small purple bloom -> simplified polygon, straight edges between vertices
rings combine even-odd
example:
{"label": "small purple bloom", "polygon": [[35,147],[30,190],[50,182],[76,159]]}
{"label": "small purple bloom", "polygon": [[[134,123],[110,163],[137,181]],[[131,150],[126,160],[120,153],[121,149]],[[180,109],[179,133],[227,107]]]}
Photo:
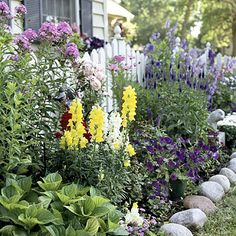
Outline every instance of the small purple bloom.
{"label": "small purple bloom", "polygon": [[146,148],[149,153],[153,155],[154,153],[155,155],[155,148],[152,146],[147,146]]}
{"label": "small purple bloom", "polygon": [[160,33],[158,32],[153,34],[152,33],[151,39],[154,40],[158,40],[160,37]]}
{"label": "small purple bloom", "polygon": [[19,50],[27,51],[31,51],[32,50],[30,42],[29,43],[28,37],[27,39],[24,35],[20,34],[22,35],[17,36],[14,41],[14,44],[18,46]]}
{"label": "small purple bloom", "polygon": [[70,44],[66,44],[65,47],[66,47],[65,54],[66,57],[72,57],[75,61],[77,58],[78,60],[79,54],[80,56],[79,51],[76,44],[74,43],[68,43]]}
{"label": "small purple bloom", "polygon": [[51,22],[44,22],[39,30],[39,36],[41,40],[46,41],[53,42],[57,42],[59,39],[59,33],[58,33],[56,24],[55,24]]}
{"label": "small purple bloom", "polygon": [[148,54],[149,52],[153,52],[155,50],[155,46],[153,44],[149,43],[145,46],[144,52],[146,53],[144,54]]}
{"label": "small purple bloom", "polygon": [[148,160],[146,163],[147,168],[149,172],[154,172],[155,170],[155,168],[151,161]]}
{"label": "small purple bloom", "polygon": [[24,15],[28,12],[27,11],[26,7],[22,4],[19,5],[15,7],[15,12],[20,15]]}
{"label": "small purple bloom", "polygon": [[177,179],[177,177],[175,173],[171,173],[170,178],[172,181],[176,181]]}
{"label": "small purple bloom", "polygon": [[9,56],[9,58],[7,59],[14,61],[18,61],[19,60],[19,56],[16,54]]}
{"label": "small purple bloom", "polygon": [[164,157],[159,157],[161,158],[157,158],[155,159],[157,163],[159,166],[163,164],[164,162]]}
{"label": "small purple bloom", "polygon": [[73,32],[71,26],[66,22],[60,22],[57,27],[57,32],[58,30],[59,37],[65,37],[65,38],[72,35]]}
{"label": "small purple bloom", "polygon": [[215,146],[210,146],[210,151],[214,152],[214,153],[218,151],[217,147]]}
{"label": "small purple bloom", "polygon": [[37,33],[32,29],[30,28],[26,30],[21,34],[24,35],[29,41],[33,41],[38,37]]}
{"label": "small purple bloom", "polygon": [[116,55],[115,57],[114,55],[114,60],[118,63],[119,63],[125,60],[125,56],[121,55]]}
{"label": "small purple bloom", "polygon": [[109,70],[112,71],[118,71],[119,69],[118,65],[114,64],[110,64],[108,67]]}
{"label": "small purple bloom", "polygon": [[172,169],[176,167],[176,163],[172,160],[169,160],[168,163],[168,167]]}
{"label": "small purple bloom", "polygon": [[10,19],[11,17],[11,15],[9,7],[5,2],[0,2],[0,20],[3,19]]}

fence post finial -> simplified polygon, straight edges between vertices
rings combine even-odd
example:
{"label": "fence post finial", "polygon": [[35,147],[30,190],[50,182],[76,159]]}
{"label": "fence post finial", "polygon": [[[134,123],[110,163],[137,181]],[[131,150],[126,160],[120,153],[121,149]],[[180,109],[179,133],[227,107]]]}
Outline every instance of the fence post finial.
{"label": "fence post finial", "polygon": [[119,25],[117,23],[114,29],[114,38],[117,39],[121,39],[122,38],[121,35],[122,30],[121,29]]}
{"label": "fence post finial", "polygon": [[206,45],[207,49],[210,49],[211,47],[211,43],[209,42],[208,41]]}

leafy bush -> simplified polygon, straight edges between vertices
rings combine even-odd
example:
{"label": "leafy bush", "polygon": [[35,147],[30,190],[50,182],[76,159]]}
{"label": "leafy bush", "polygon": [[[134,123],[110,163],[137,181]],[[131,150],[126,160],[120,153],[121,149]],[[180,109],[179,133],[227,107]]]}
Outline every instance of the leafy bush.
{"label": "leafy bush", "polygon": [[0,215],[1,235],[54,235],[58,236],[65,235],[69,236],[78,235],[90,236],[101,235],[129,235],[119,224],[120,219],[123,215],[107,199],[101,196],[97,195],[96,190],[92,187],[81,187],[75,183],[64,185],[62,183],[62,177],[57,173],[52,173],[47,176],[38,182],[39,187],[31,188],[32,182],[31,177],[14,176],[12,175],[7,178],[5,187],[1,189],[0,204]]}

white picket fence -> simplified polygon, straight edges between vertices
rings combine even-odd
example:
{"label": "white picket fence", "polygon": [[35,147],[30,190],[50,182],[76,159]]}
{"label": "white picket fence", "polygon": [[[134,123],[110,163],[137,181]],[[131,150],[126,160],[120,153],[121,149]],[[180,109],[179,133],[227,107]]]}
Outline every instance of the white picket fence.
{"label": "white picket fence", "polygon": [[106,92],[107,96],[105,98],[103,102],[103,106],[108,113],[113,110],[115,106],[115,102],[112,98],[112,79],[111,74],[108,68],[109,61],[115,56],[120,55],[125,56],[125,64],[131,68],[127,73],[128,77],[133,80],[141,84],[143,83],[143,78],[145,73],[145,69],[147,57],[142,53],[131,48],[129,44],[128,45],[120,35],[121,31],[119,27],[116,27],[114,31],[115,35],[111,43],[106,44],[104,48],[101,48],[97,50],[92,50],[91,54],[85,53],[83,58],[86,60],[90,60],[94,63],[99,64],[103,67],[106,73],[107,79],[106,84],[105,82],[106,88]]}

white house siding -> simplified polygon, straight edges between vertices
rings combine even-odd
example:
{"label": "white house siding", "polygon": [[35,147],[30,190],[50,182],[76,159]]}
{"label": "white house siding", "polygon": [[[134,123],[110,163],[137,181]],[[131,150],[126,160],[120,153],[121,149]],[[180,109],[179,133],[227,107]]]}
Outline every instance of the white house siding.
{"label": "white house siding", "polygon": [[101,39],[108,40],[108,25],[107,6],[107,0],[93,0],[93,36],[97,37]]}

